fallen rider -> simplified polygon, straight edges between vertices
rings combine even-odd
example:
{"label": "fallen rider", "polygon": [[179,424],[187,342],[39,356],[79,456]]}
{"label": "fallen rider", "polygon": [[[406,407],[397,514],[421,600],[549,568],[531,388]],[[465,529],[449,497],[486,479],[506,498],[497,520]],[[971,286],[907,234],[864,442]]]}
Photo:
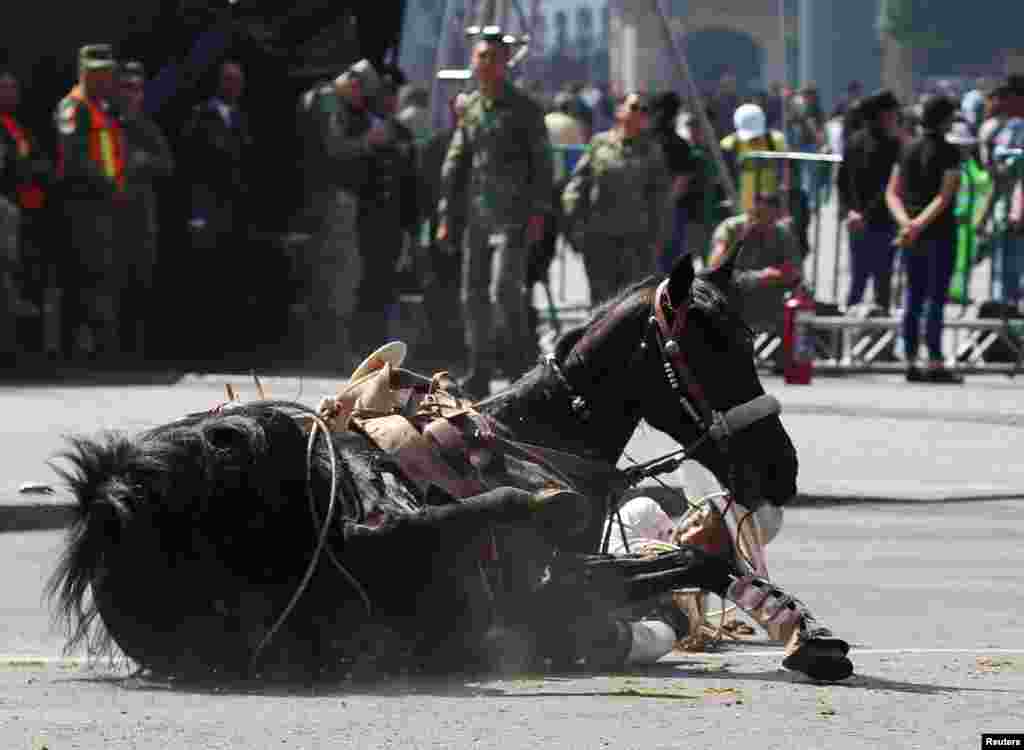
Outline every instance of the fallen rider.
{"label": "fallen rider", "polygon": [[[779,521],[774,512],[751,512],[736,503],[724,491],[707,495],[687,516],[675,522],[652,497],[638,496],[624,504],[606,523],[604,536],[609,553],[618,557],[645,557],[675,550],[681,546],[692,545],[719,556],[733,559],[743,575],[736,577],[725,596],[767,631],[771,638],[785,643],[787,656],[782,665],[805,673],[801,645],[811,638],[832,640],[831,632],[819,624],[803,603],[768,581],[764,545],[778,533]],[[626,663],[647,664],[656,662],[681,644],[693,644],[696,651],[707,643],[705,613],[703,607],[704,592],[685,593],[686,611],[680,608],[680,600],[673,596],[661,598],[646,615],[630,623],[634,641]],[[830,679],[843,679],[853,672],[851,663],[848,671],[842,670]],[[836,640],[837,648],[845,651],[845,644]]]}

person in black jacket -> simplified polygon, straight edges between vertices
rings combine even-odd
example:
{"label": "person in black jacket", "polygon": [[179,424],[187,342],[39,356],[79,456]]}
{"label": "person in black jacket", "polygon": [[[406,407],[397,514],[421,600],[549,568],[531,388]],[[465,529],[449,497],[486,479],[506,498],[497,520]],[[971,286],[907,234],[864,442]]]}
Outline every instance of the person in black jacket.
{"label": "person in black jacket", "polygon": [[885,90],[867,98],[860,106],[867,125],[852,136],[846,151],[838,182],[842,201],[846,209],[847,228],[850,240],[851,266],[851,280],[847,300],[847,307],[861,303],[869,279],[873,280],[875,305],[887,311],[891,301],[891,285],[895,252],[893,242],[898,228],[885,202],[885,190],[894,165],[898,162],[901,150],[900,131],[900,102],[891,91]]}
{"label": "person in black jacket", "polygon": [[[961,383],[963,378],[943,366],[942,337],[945,303],[954,265],[957,226],[954,205],[959,187],[961,155],[957,147],[947,142],[945,135],[951,127],[957,110],[956,104],[946,97],[938,96],[926,101],[922,109],[921,124],[922,134],[910,144],[898,165],[893,169],[886,193],[886,202],[899,227],[896,242],[904,251],[907,274],[907,291],[903,327],[908,382]],[[919,370],[916,365],[920,335],[920,319],[927,301],[926,342],[929,355],[927,370]]]}
{"label": "person in black jacket", "polygon": [[184,161],[191,190],[191,212],[189,222],[197,264],[200,260],[204,269],[201,275],[210,281],[212,288],[206,290],[209,304],[222,299],[226,288],[225,280],[234,275],[246,260],[243,256],[249,218],[246,206],[250,180],[249,159],[253,143],[246,114],[240,106],[245,84],[244,72],[238,62],[226,61],[220,67],[217,93],[194,108],[183,134]]}

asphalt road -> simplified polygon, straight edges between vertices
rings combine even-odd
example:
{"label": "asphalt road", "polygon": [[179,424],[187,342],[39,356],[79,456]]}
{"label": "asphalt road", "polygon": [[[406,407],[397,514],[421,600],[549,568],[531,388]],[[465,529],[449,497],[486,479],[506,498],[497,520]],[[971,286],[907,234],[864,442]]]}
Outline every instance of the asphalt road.
{"label": "asphalt road", "polygon": [[[0,713],[0,748],[359,748],[700,747],[818,748],[978,747],[982,731],[1024,731],[1024,589],[1019,575],[1024,559],[1024,480],[1019,468],[1020,386],[1004,378],[972,378],[964,388],[935,390],[878,377],[816,380],[809,388],[786,387],[771,378],[765,382],[783,401],[784,419],[801,453],[801,489],[820,504],[790,508],[781,537],[768,548],[772,578],[802,598],[825,623],[854,644],[855,676],[841,685],[819,686],[780,669],[778,647],[760,641],[708,654],[677,654],[653,668],[606,676],[528,675],[506,680],[403,680],[318,686],[232,685],[213,688],[142,683],[120,670],[49,661],[61,653],[62,635],[52,630],[41,594],[61,547],[61,531],[0,534],[4,597],[0,602]],[[223,377],[191,378],[176,386],[0,388],[4,454],[0,506],[27,501],[15,491],[22,480],[54,481],[45,461],[61,448],[60,435],[114,428],[130,430],[210,407],[224,399]],[[333,387],[331,382],[266,378],[272,395],[314,402]],[[640,430],[628,450],[637,459],[652,456],[666,444],[652,430]],[[242,378],[233,379],[247,397],[255,394]]]}
{"label": "asphalt road", "polygon": [[61,544],[59,531],[2,536],[0,565],[19,574],[6,586],[0,639],[18,655],[0,665],[0,746],[14,748],[311,748],[602,748],[754,747],[765,748],[973,748],[984,731],[1024,731],[1024,592],[1018,573],[1024,560],[1024,523],[1015,502],[994,501],[937,508],[928,504],[795,509],[788,515],[786,530],[770,550],[774,578],[800,595],[825,622],[854,644],[855,677],[839,685],[823,686],[780,669],[778,647],[758,642],[702,654],[675,654],[659,665],[622,674],[594,676],[524,675],[507,679],[434,681],[416,678],[367,683],[355,681],[313,687],[270,685],[184,686],[138,681],[122,671],[39,661],[36,657],[58,653],[60,634],[49,632],[38,592]]}

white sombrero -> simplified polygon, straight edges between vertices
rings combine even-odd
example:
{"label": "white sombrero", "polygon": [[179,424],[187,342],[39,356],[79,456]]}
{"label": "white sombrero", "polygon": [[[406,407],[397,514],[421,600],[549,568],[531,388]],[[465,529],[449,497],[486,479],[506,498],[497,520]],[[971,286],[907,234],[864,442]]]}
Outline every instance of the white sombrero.
{"label": "white sombrero", "polygon": [[407,354],[407,345],[400,341],[393,341],[385,344],[365,358],[351,375],[349,382],[353,382],[376,370],[380,369],[386,364],[390,364],[394,368],[400,367]]}

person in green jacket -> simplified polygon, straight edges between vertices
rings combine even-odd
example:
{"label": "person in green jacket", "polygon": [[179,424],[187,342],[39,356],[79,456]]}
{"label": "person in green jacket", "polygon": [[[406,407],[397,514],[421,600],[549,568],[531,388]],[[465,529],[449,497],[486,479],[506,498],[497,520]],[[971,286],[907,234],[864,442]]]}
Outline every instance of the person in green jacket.
{"label": "person in green jacket", "polygon": [[963,153],[963,160],[961,168],[961,181],[954,210],[957,223],[957,244],[954,270],[948,294],[949,300],[961,304],[969,303],[969,282],[972,269],[978,260],[977,218],[980,207],[984,206],[993,185],[991,176],[981,165],[977,149],[978,140],[971,132],[966,122],[957,122],[947,136],[947,141],[960,147]]}
{"label": "person in green jacket", "polygon": [[647,100],[639,93],[630,93],[618,104],[616,128],[594,135],[586,152],[578,162],[562,195],[563,210],[572,218],[573,233],[579,237],[572,244],[582,253],[594,306],[609,298],[626,285],[654,272],[665,241],[671,231],[670,180],[662,147],[647,134],[648,116]]}

